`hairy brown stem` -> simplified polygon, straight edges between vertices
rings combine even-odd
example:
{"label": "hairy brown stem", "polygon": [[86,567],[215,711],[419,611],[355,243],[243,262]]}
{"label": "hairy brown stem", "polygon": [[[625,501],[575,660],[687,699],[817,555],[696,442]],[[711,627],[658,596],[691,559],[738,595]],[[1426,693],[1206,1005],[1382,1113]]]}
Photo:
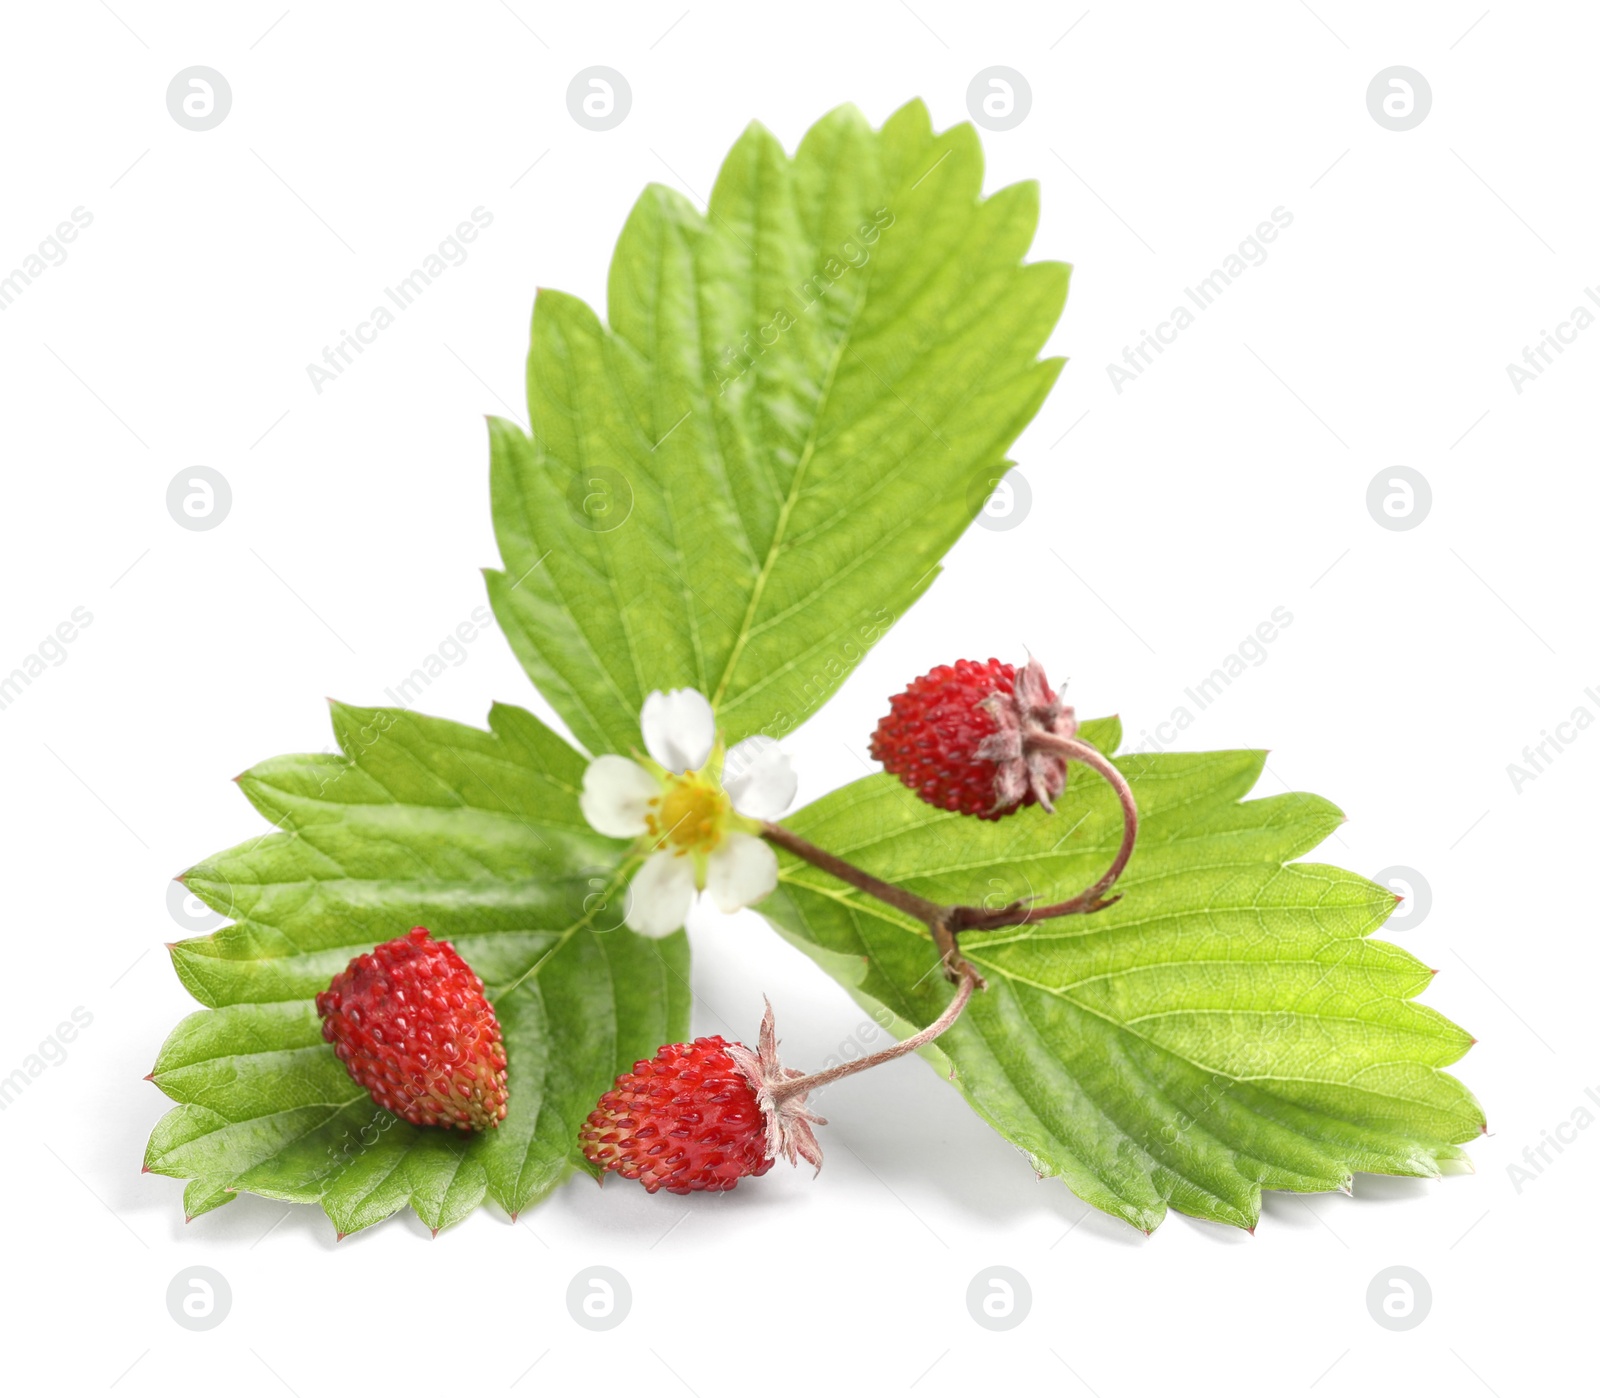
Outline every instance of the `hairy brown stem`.
{"label": "hairy brown stem", "polygon": [[943,919],[949,910],[904,888],[877,878],[781,826],[766,821],[761,832],[771,842],[854,887],[932,926]]}
{"label": "hairy brown stem", "polygon": [[883,1050],[814,1074],[788,1079],[768,1087],[774,1102],[781,1102],[787,1098],[804,1094],[837,1080],[910,1053],[937,1038],[953,1025],[965,1008],[974,990],[983,984],[982,980],[970,966],[963,963],[958,990],[950,1004],[938,1019],[919,1032]]}
{"label": "hairy brown stem", "polygon": [[1104,778],[1117,794],[1123,814],[1123,834],[1119,849],[1107,869],[1095,883],[1072,899],[1041,907],[1027,906],[1020,916],[996,923],[974,922],[966,925],[973,927],[1019,925],[1055,917],[1098,911],[1116,900],[1102,898],[1120,876],[1132,855],[1138,832],[1138,811],[1131,787],[1121,772],[1096,748],[1075,738],[1065,738],[1033,728],[1026,735],[1026,743],[1091,767]]}
{"label": "hairy brown stem", "polygon": [[968,905],[941,905],[865,871],[775,823],[763,822],[762,833],[769,841],[838,879],[925,923],[940,953],[946,977],[965,986],[969,978],[978,989],[984,982],[960,954],[956,935],[965,930],[987,930],[1028,924],[1051,918],[1097,912],[1117,899],[1104,897],[1126,867],[1134,848],[1138,829],[1138,812],[1132,789],[1120,771],[1094,747],[1075,738],[1060,737],[1032,725],[1024,734],[1025,744],[1092,767],[1117,792],[1123,815],[1123,834],[1119,849],[1104,874],[1075,898],[1039,907],[1020,899],[996,910]]}
{"label": "hairy brown stem", "polygon": [[982,914],[985,909],[949,907],[935,903],[900,886],[878,878],[775,823],[763,822],[762,833],[769,841],[848,884],[926,924],[940,955],[946,978],[955,983],[970,973],[980,988],[986,983],[960,955],[955,933],[969,924],[961,914]]}

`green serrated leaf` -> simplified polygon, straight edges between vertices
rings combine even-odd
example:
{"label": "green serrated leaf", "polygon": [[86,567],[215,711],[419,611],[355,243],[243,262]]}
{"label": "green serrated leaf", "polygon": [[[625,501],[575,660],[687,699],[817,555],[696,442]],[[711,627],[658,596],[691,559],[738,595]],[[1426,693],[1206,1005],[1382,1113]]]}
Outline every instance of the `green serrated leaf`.
{"label": "green serrated leaf", "polygon": [[[593,834],[576,807],[584,760],[523,710],[497,705],[487,732],[398,710],[335,707],[332,716],[342,755],[285,757],[262,763],[239,779],[244,791],[280,831],[216,856],[188,872],[186,885],[235,924],[173,948],[174,967],[205,1008],[184,1020],[163,1045],[152,1078],[179,1105],[157,1124],[146,1152],[147,1169],[189,1180],[184,1205],[191,1218],[246,1190],[277,1199],[320,1203],[342,1234],[367,1226],[408,1205],[435,1231],[461,1219],[488,1197],[513,1215],[553,1188],[577,1162],[577,1127],[619,1070],[688,1032],[688,948],[682,934],[656,942],[620,929],[619,844]],[[507,1040],[509,1115],[497,1130],[467,1136],[415,1128],[373,1105],[323,1041],[312,999],[351,958],[417,924],[452,942],[483,979]]]}
{"label": "green serrated leaf", "polygon": [[545,290],[536,303],[527,376],[532,437],[507,421],[490,420],[494,514],[504,570],[487,574],[493,607],[523,666],[579,739],[593,751],[627,751],[637,740],[639,706],[650,689],[692,685],[713,698],[727,739],[787,732],[818,707],[937,574],[939,560],[980,509],[1013,441],[1040,406],[1062,363],[1035,358],[1063,308],[1069,270],[1059,263],[1022,264],[1037,221],[1037,187],[1029,182],[982,199],[983,155],[970,125],[935,134],[922,103],[910,103],[874,132],[854,107],[840,107],[810,130],[792,159],[761,125],[748,128],[725,162],[704,215],[671,189],[649,186],[624,227],[610,271],[607,327],[581,300]]}
{"label": "green serrated leaf", "polygon": [[[1195,1216],[1253,1228],[1263,1189],[1310,1191],[1345,1187],[1353,1171],[1432,1176],[1485,1126],[1479,1103],[1446,1069],[1473,1043],[1468,1033],[1414,999],[1433,974],[1405,950],[1369,937],[1395,907],[1393,894],[1364,878],[1323,864],[1288,862],[1316,847],[1343,818],[1328,801],[1300,793],[1245,801],[1265,762],[1261,752],[1130,755],[1116,761],[1133,786],[1142,815],[1138,849],[1118,886],[1122,901],[1098,914],[962,937],[963,951],[989,982],[956,1025],[924,1053],[949,1070],[972,1106],[1046,1174],[1059,1175],[1082,1198],[1148,1232],[1170,1207]],[[1122,830],[1115,797],[1090,774],[1077,768],[1054,818],[1033,807],[994,824],[932,810],[888,776],[870,776],[809,806],[785,824],[829,850],[937,901],[998,904],[1033,894],[1048,902],[1078,892],[1105,868]],[[786,856],[779,890],[761,911],[871,1008],[886,1007],[906,1030],[934,1019],[950,998],[925,927]],[[1115,724],[1087,724],[1083,736],[1110,753],[1121,735]]]}

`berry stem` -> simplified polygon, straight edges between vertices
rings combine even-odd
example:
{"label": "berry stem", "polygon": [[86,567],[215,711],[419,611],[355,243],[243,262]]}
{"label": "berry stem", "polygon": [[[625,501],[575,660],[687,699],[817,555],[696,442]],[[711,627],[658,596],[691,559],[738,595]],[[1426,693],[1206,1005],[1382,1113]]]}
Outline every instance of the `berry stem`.
{"label": "berry stem", "polygon": [[1130,784],[1113,763],[1091,745],[1074,738],[1067,738],[1032,727],[1024,734],[1025,745],[1036,747],[1090,767],[1102,776],[1117,794],[1122,808],[1124,829],[1120,846],[1111,864],[1096,882],[1073,899],[1047,906],[1027,908],[1016,923],[1029,923],[1053,917],[1098,911],[1116,900],[1102,897],[1120,877],[1132,854],[1137,837],[1139,818],[1136,802]]}
{"label": "berry stem", "polygon": [[876,877],[775,823],[765,821],[761,832],[769,841],[854,887],[924,922],[931,928],[945,919],[950,910],[904,888]]}
{"label": "berry stem", "polygon": [[956,935],[965,930],[987,930],[1031,924],[1050,918],[1098,912],[1116,900],[1104,896],[1124,871],[1136,843],[1139,813],[1131,787],[1121,772],[1094,747],[1074,738],[1062,737],[1032,726],[1025,734],[1025,744],[1089,766],[1105,779],[1117,793],[1123,814],[1123,837],[1114,859],[1097,881],[1074,898],[1039,907],[1020,900],[996,909],[962,905],[944,906],[866,872],[774,822],[763,823],[762,833],[769,841],[848,884],[926,924],[942,958],[947,979],[963,982],[970,977],[980,989],[985,983],[960,955]]}
{"label": "berry stem", "polygon": [[982,986],[982,980],[970,966],[963,962],[957,993],[940,1017],[917,1033],[875,1053],[814,1074],[791,1078],[770,1085],[769,1090],[775,1104],[797,1095],[803,1098],[804,1094],[845,1077],[911,1053],[937,1038],[953,1025],[966,1007],[974,990]]}
{"label": "berry stem", "polygon": [[[946,979],[956,983],[970,976],[981,989],[986,983],[960,955],[955,933],[965,927],[980,925],[970,920],[974,916],[986,916],[986,909],[951,907],[937,904],[900,886],[878,878],[773,822],[763,822],[762,833],[768,840],[818,868],[924,923],[940,953]],[[1020,904],[999,911],[1006,914]],[[1009,921],[1020,921],[1014,915]],[[992,925],[1008,925],[1003,921]]]}

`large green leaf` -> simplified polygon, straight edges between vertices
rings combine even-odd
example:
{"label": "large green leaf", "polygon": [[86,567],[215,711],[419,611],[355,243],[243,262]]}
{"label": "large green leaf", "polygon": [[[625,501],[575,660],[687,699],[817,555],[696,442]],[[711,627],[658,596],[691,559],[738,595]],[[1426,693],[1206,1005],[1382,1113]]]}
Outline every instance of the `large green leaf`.
{"label": "large green leaf", "polygon": [[1068,268],[1058,263],[1021,264],[1037,223],[1037,186],[1026,182],[981,199],[983,156],[970,125],[933,134],[925,107],[914,101],[874,132],[854,107],[839,108],[812,128],[791,160],[767,130],[752,124],[727,157],[704,216],[672,189],[647,187],[616,245],[608,286],[609,328],[579,299],[546,290],[537,297],[527,372],[531,438],[510,422],[490,420],[494,514],[504,570],[487,575],[496,615],[528,673],[581,741],[597,752],[635,744],[640,703],[650,689],[691,685],[712,697],[729,742],[759,731],[782,735],[815,709],[937,574],[939,560],[980,508],[1011,444],[1039,407],[1061,364],[1035,359],[1064,305]]}
{"label": "large green leaf", "polygon": [[[1132,755],[1117,760],[1135,790],[1142,816],[1138,850],[1118,886],[1122,900],[1100,914],[962,937],[963,949],[989,982],[954,1028],[928,1049],[980,1114],[1026,1153],[1040,1173],[1058,1175],[1085,1200],[1148,1231],[1173,1207],[1184,1213],[1253,1228],[1263,1188],[1306,1191],[1346,1187],[1353,1171],[1432,1176],[1485,1126],[1479,1104],[1445,1069],[1471,1046],[1469,1034],[1414,999],[1432,973],[1406,951],[1368,937],[1395,907],[1392,892],[1326,864],[1285,863],[1316,847],[1343,818],[1326,800],[1295,794],[1245,801],[1265,761],[1260,752]],[[868,777],[811,805],[786,823],[813,842],[940,902],[1066,897],[1092,882],[1108,861],[1122,828],[1114,796],[1090,774],[1078,768],[1054,818],[1034,808],[993,824],[932,810],[887,776]],[[932,1020],[950,999],[925,927],[786,856],[779,891],[762,910],[869,1007],[887,1007],[905,1028]],[[1115,722],[1087,725],[1084,736],[1111,753],[1121,734]]]}
{"label": "large green leaf", "polygon": [[[342,755],[279,757],[239,778],[248,797],[281,831],[211,858],[185,875],[187,886],[235,924],[173,948],[173,965],[204,1008],[183,1021],[163,1046],[152,1078],[179,1105],[158,1123],[147,1149],[146,1169],[191,1180],[184,1198],[190,1216],[227,1202],[238,1189],[288,1201],[319,1202],[344,1234],[379,1221],[408,1204],[434,1230],[458,1220],[488,1196],[513,1215],[553,1188],[576,1163],[578,1125],[621,1069],[687,1032],[689,1003],[686,938],[650,941],[620,928],[619,844],[593,834],[576,807],[584,760],[522,709],[496,706],[488,732],[395,710],[333,708]],[[312,999],[350,959],[418,923],[451,941],[484,980],[506,1037],[510,1109],[499,1129],[469,1136],[412,1127],[373,1105],[322,1040]]]}

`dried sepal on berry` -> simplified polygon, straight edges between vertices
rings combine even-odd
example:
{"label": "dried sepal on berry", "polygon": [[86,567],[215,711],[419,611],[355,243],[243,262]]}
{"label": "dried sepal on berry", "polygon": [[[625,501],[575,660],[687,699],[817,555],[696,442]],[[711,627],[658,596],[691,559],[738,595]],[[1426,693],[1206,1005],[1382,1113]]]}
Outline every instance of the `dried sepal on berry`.
{"label": "dried sepal on berry", "polygon": [[1039,743],[1038,736],[1044,733],[1062,739],[1073,739],[1078,729],[1074,709],[1051,689],[1040,661],[1030,658],[1006,690],[996,689],[979,703],[994,721],[994,732],[979,741],[975,757],[995,764],[994,801],[996,812],[1010,812],[1031,798],[1053,814],[1054,802],[1065,789],[1067,758]]}
{"label": "dried sepal on berry", "polygon": [[826,1124],[826,1119],[811,1112],[805,1106],[806,1090],[781,1091],[781,1087],[808,1076],[799,1070],[783,1067],[778,1056],[773,1009],[767,999],[758,1037],[758,1051],[753,1052],[743,1044],[729,1044],[728,1052],[750,1083],[766,1122],[766,1153],[774,1159],[781,1155],[795,1166],[802,1157],[819,1172],[823,1162],[823,1154],[812,1127]]}
{"label": "dried sepal on berry", "polygon": [[[1041,663],[1032,658],[1019,670],[992,658],[986,664],[965,660],[932,669],[890,700],[890,713],[881,719],[870,743],[872,755],[924,801],[943,809],[995,820],[1035,803],[1051,812],[1065,788],[1068,762],[1079,762],[1097,771],[1116,793],[1123,817],[1123,838],[1104,875],[1077,897],[1040,908],[1017,904],[992,912],[956,907],[933,919],[920,912],[937,936],[940,924],[948,931],[993,927],[1063,915],[1098,911],[1114,900],[1104,897],[1130,860],[1137,836],[1138,812],[1131,786],[1114,762],[1078,737],[1075,713],[1051,688]],[[798,851],[792,839],[785,847]]]}
{"label": "dried sepal on berry", "polygon": [[1032,731],[1071,739],[1077,727],[1073,709],[1052,692],[1040,663],[1032,659],[1021,670],[991,657],[987,662],[964,660],[931,669],[890,700],[890,711],[879,723],[870,742],[871,755],[922,799],[939,808],[994,821],[1036,801],[1048,810],[1065,787],[1065,759],[1026,740]]}

